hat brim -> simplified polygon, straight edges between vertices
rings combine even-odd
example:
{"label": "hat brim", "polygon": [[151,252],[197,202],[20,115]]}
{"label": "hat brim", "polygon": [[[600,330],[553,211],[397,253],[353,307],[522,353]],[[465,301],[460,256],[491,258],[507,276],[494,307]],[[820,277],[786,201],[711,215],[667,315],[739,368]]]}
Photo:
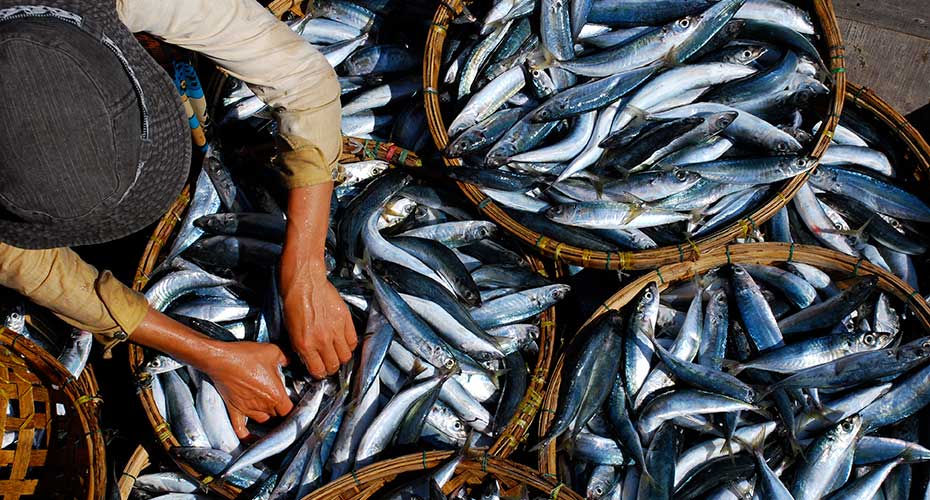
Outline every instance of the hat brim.
{"label": "hat brim", "polygon": [[[57,8],[80,15],[97,26],[122,52],[140,85],[148,119],[148,139],[144,141],[140,135],[127,136],[125,140],[141,141],[139,177],[120,203],[106,211],[93,213],[86,217],[48,223],[23,222],[0,218],[0,241],[22,248],[33,249],[77,246],[103,243],[127,236],[158,220],[168,209],[177,197],[187,179],[191,158],[191,137],[185,111],[176,87],[166,73],[144,49],[118,17],[113,1],[44,1],[44,5]],[[0,9],[10,3],[0,1]]]}

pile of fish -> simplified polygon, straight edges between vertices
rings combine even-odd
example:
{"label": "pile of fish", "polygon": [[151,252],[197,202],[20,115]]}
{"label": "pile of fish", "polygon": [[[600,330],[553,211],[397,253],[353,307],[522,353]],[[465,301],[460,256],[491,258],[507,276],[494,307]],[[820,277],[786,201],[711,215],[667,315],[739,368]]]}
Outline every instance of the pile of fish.
{"label": "pile of fish", "polygon": [[[75,378],[79,378],[88,361],[94,341],[92,333],[68,327],[62,323],[60,326],[50,326],[51,321],[56,323],[53,317],[42,322],[47,328],[38,328],[28,325],[26,320],[27,312],[27,307],[37,309],[31,312],[34,318],[36,314],[43,315],[39,307],[25,302],[22,296],[4,293],[0,301],[0,325],[28,339],[58,360],[67,371]],[[5,437],[3,447],[7,445]]]}
{"label": "pile of fish", "polygon": [[[310,44],[318,49],[337,72],[342,90],[342,131],[345,136],[391,141],[412,151],[421,151],[431,143],[421,97],[422,44],[426,36],[426,21],[431,15],[432,4],[428,2],[405,2],[402,6],[393,0],[376,0],[352,2],[345,0],[321,0],[309,2],[307,16],[287,21],[291,28]],[[222,122],[251,119],[260,126],[268,123],[267,106],[245,85],[237,84],[224,95],[223,102],[226,109]]]}
{"label": "pile of fish", "polygon": [[631,499],[693,498],[834,499],[909,498],[912,463],[930,461],[930,450],[918,443],[918,414],[930,401],[930,337],[904,315],[905,306],[877,288],[877,277],[849,278],[840,283],[817,267],[795,262],[782,265],[735,264],[715,269],[695,281],[672,286],[660,294],[655,282],[643,288],[625,308],[603,313],[574,338],[566,351],[554,419],[538,448],[557,443],[560,479],[590,498]]}
{"label": "pile of fish", "polygon": [[[539,315],[564,297],[569,287],[551,282],[532,271],[525,259],[499,238],[494,223],[473,220],[460,196],[415,182],[404,170],[392,169],[377,175],[347,166],[356,183],[337,188],[326,249],[330,278],[348,304],[356,320],[361,345],[352,369],[326,380],[314,380],[300,368],[288,367],[284,382],[295,402],[294,411],[271,426],[249,425],[262,438],[246,446],[233,433],[225,407],[210,379],[161,353],[149,352],[141,369],[143,382],[150,385],[156,405],[181,445],[173,451],[176,458],[207,474],[252,491],[256,498],[299,498],[326,482],[378,460],[421,449],[462,448],[471,432],[473,445],[487,446],[517,411],[529,381],[527,359],[532,360],[539,332]],[[243,340],[277,343],[287,351],[289,344],[281,319],[283,314],[274,267],[282,250],[285,220],[281,212],[241,212],[241,206],[261,206],[249,201],[212,147],[196,185],[192,203],[157,275],[145,293],[151,305],[211,337],[232,342]]]}
{"label": "pile of fish", "polygon": [[508,187],[477,182],[489,197],[509,211],[517,222],[545,235],[576,246],[603,251],[648,249],[709,235],[761,205],[786,180],[810,170],[817,162],[805,155],[814,108],[828,99],[827,70],[814,44],[819,37],[807,11],[781,0],[691,0],[675,2],[592,0],[500,0],[489,6],[481,24],[449,32],[443,69],[445,99],[451,100],[446,156],[460,158],[469,169],[489,169],[530,178],[533,182]]}
{"label": "pile of fish", "polygon": [[928,240],[924,231],[930,219],[930,208],[920,195],[920,185],[906,178],[911,172],[900,169],[908,161],[901,156],[904,146],[884,129],[853,109],[846,109],[834,135],[834,139],[807,183],[790,203],[769,221],[764,237],[768,241],[791,242],[821,246],[864,259],[903,279],[916,290],[921,290],[914,259],[921,263],[928,250]]}

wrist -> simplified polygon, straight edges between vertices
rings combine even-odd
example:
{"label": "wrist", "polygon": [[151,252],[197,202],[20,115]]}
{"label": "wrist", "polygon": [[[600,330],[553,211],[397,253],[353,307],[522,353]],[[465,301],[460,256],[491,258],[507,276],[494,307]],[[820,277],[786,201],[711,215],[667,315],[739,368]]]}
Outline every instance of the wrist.
{"label": "wrist", "polygon": [[228,360],[227,346],[222,342],[211,338],[204,340],[201,350],[189,364],[198,370],[209,375],[212,372],[225,365]]}
{"label": "wrist", "polygon": [[290,259],[282,257],[280,274],[281,290],[284,293],[295,285],[301,283],[316,283],[322,280],[328,280],[325,262],[323,257],[306,256]]}

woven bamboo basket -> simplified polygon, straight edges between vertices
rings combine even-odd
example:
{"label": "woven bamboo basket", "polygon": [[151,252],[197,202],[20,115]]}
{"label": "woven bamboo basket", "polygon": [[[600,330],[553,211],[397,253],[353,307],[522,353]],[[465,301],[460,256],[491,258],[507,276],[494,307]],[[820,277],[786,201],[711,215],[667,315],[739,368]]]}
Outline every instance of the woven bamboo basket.
{"label": "woven bamboo basket", "polygon": [[[703,254],[727,244],[740,237],[744,237],[756,227],[770,218],[794,196],[809,176],[805,174],[788,181],[760,207],[747,216],[708,236],[693,241],[689,240],[676,245],[641,251],[621,252],[606,252],[576,247],[546,237],[519,224],[474,185],[459,182],[460,189],[491,220],[547,257],[573,265],[601,269],[652,269],[664,265],[687,260],[696,260]],[[832,0],[812,0],[804,3],[815,16],[815,22],[823,36],[820,49],[833,77],[830,102],[823,114],[823,124],[807,154],[819,158],[827,148],[842,111],[846,85],[845,50],[835,16]],[[464,0],[439,1],[428,36],[424,59],[424,97],[428,125],[437,148],[442,152],[449,141],[446,123],[441,110],[438,92],[442,57],[445,39],[451,22],[464,8]],[[461,166],[461,160],[444,158],[447,167]]]}
{"label": "woven bamboo basket", "polygon": [[[487,451],[489,455],[500,457],[506,457],[519,447],[522,442],[526,440],[529,429],[542,403],[543,394],[556,346],[556,316],[555,307],[543,312],[540,318],[540,335],[537,341],[539,350],[528,388],[514,416]],[[190,202],[191,187],[187,186],[154,230],[138,266],[133,284],[135,290],[142,291],[149,282],[150,274],[158,262],[163,250],[167,250],[176,226]],[[150,389],[141,380],[138,395],[151,425],[164,449],[168,450],[180,444],[158,411]],[[527,259],[534,270],[544,276],[556,278],[561,277],[561,267],[546,263],[540,259],[527,254]],[[133,373],[138,373],[144,361],[144,352],[142,348],[131,344],[129,348],[129,363]],[[233,486],[214,481],[208,485],[212,490],[228,498],[234,498],[242,492]],[[186,464],[178,463],[186,473],[199,480],[205,477]]]}
{"label": "woven bamboo basket", "polygon": [[[306,496],[303,500],[361,500],[378,497],[387,484],[403,474],[413,477],[442,464],[454,456],[454,452],[425,452],[404,456],[370,465],[349,476],[345,476]],[[525,485],[535,497],[542,497],[554,500],[581,500],[583,497],[564,485],[541,475],[534,469],[506,460],[485,455],[466,457],[456,469],[456,475],[444,488],[446,493],[454,491],[466,483],[476,485],[489,475],[499,480],[502,485],[502,496],[506,496],[508,490],[516,490]]]}
{"label": "woven bamboo basket", "polygon": [[[899,112],[868,88],[849,82],[846,88],[846,103],[852,107],[865,112],[887,128],[887,133],[901,141],[906,148],[903,152],[904,164],[897,166],[901,171],[902,176],[910,176],[921,185],[925,183],[930,175],[930,146],[920,133]],[[923,195],[924,200],[929,196]]]}
{"label": "woven bamboo basket", "polygon": [[97,405],[100,401],[96,382],[92,372],[87,370],[77,379],[70,375],[56,359],[24,337],[0,326],[0,406],[8,409],[0,413],[0,428],[4,433],[17,432],[17,442],[0,451],[0,498],[14,500],[22,497],[49,499],[79,498],[91,500],[103,497],[106,487],[106,467],[104,441],[98,422]]}
{"label": "woven bamboo basket", "polygon": [[[651,283],[656,283],[660,291],[673,284],[685,281],[714,268],[732,263],[757,264],[773,264],[789,262],[798,262],[815,266],[833,275],[835,280],[873,275],[878,277],[878,287],[904,303],[924,330],[930,332],[930,308],[920,295],[899,278],[864,260],[819,247],[778,243],[729,245],[704,255],[698,262],[685,262],[668,265],[646,274],[613,295],[579,330],[607,311],[621,309],[634,299],[641,290]],[[553,370],[553,374],[544,399],[538,427],[539,436],[543,437],[554,419],[557,406],[564,357],[560,356]],[[538,467],[544,474],[557,475],[556,458],[556,444],[552,443],[538,452]]]}

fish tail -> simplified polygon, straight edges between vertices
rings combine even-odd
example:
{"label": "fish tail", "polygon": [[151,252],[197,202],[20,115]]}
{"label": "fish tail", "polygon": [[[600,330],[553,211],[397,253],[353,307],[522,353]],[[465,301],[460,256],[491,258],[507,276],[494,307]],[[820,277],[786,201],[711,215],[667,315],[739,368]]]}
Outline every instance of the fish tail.
{"label": "fish tail", "polygon": [[528,450],[531,454],[537,452],[543,448],[548,446],[557,436],[545,438],[535,445]]}

